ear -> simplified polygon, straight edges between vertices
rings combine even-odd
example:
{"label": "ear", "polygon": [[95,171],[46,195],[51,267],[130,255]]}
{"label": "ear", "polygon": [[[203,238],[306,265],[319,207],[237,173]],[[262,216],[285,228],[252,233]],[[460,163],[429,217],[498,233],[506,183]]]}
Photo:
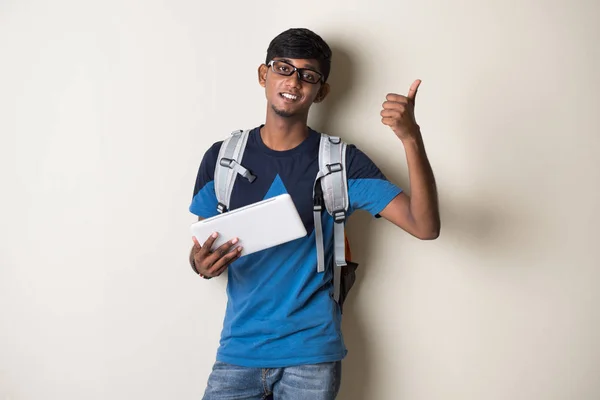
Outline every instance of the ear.
{"label": "ear", "polygon": [[323,83],[317,94],[315,98],[314,103],[319,103],[323,101],[327,96],[330,92],[330,85],[327,83]]}
{"label": "ear", "polygon": [[263,87],[267,86],[266,85],[267,74],[268,70],[268,66],[264,64],[261,64],[258,69],[258,78],[259,84]]}

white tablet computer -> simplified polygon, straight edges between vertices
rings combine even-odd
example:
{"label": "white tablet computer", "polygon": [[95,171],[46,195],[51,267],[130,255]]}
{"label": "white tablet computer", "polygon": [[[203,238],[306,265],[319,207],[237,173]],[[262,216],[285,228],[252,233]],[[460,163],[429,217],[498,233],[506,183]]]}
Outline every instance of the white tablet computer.
{"label": "white tablet computer", "polygon": [[198,241],[202,245],[212,233],[218,232],[219,236],[216,240],[211,250],[216,249],[227,241],[237,237],[240,242],[233,247],[243,246],[241,256],[247,255],[306,236],[307,232],[294,204],[289,194],[283,194],[265,200],[199,221],[191,225],[191,233]]}

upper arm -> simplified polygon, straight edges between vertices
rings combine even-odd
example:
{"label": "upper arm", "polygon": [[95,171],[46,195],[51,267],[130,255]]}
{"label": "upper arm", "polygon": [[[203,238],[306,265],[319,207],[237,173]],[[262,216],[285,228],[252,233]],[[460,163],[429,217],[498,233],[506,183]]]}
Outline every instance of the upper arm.
{"label": "upper arm", "polygon": [[194,187],[193,195],[191,203],[189,207],[190,212],[200,217],[206,218],[211,217],[217,214],[217,199],[214,187],[214,174],[221,141],[213,145],[204,155],[199,167]]}
{"label": "upper arm", "polygon": [[410,197],[397,186],[388,180],[378,167],[371,160],[367,155],[353,146],[348,146],[348,184],[351,210],[362,209],[367,211],[376,217],[382,217],[414,236],[420,238],[424,236],[419,233],[417,225],[412,215],[410,207]]}
{"label": "upper arm", "polygon": [[421,238],[417,226],[410,209],[410,197],[404,193],[400,193],[380,212],[380,216],[393,223],[415,237]]}
{"label": "upper arm", "polygon": [[349,145],[347,149],[347,166],[348,190],[350,205],[350,212],[360,209],[367,211],[377,218],[390,202],[402,192],[402,189],[390,182],[376,165],[371,160],[367,155],[359,150],[354,146]]}

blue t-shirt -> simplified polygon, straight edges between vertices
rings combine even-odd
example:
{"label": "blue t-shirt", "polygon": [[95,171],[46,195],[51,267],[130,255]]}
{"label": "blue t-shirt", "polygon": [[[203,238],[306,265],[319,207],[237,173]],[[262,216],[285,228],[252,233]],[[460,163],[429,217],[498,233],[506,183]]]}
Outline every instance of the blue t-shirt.
{"label": "blue t-shirt", "polygon": [[[310,135],[297,147],[284,151],[276,151],[267,147],[261,139],[259,127],[251,131],[241,164],[257,176],[253,184],[238,175],[231,195],[230,210],[285,193],[291,195],[308,233],[305,237],[238,259],[228,267],[227,304],[217,360],[231,364],[249,367],[270,368],[335,361],[343,359],[347,353],[341,331],[341,315],[339,307],[332,297],[332,272],[330,267],[323,273],[318,273],[313,216],[313,186],[318,170],[319,133],[310,129]],[[358,209],[364,209],[376,217],[401,190],[389,182],[373,162],[354,146],[348,145],[346,158],[349,198],[349,214]],[[217,201],[214,188],[214,173],[221,142],[217,142],[205,153],[199,169],[190,210],[195,215],[208,218],[217,214]],[[322,212],[322,220],[325,242],[326,265],[331,265],[333,257],[333,218],[326,212]]]}

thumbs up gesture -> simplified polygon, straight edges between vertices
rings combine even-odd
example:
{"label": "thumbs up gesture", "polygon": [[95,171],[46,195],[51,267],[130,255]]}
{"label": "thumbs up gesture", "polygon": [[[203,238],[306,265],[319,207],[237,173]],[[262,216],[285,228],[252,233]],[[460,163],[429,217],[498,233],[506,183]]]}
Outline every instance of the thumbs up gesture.
{"label": "thumbs up gesture", "polygon": [[407,96],[391,93],[386,96],[386,100],[383,104],[383,108],[381,112],[382,122],[384,125],[388,125],[401,140],[416,138],[419,133],[419,127],[416,121],[414,113],[415,101],[419,85],[421,84],[421,80],[416,79],[409,89]]}

